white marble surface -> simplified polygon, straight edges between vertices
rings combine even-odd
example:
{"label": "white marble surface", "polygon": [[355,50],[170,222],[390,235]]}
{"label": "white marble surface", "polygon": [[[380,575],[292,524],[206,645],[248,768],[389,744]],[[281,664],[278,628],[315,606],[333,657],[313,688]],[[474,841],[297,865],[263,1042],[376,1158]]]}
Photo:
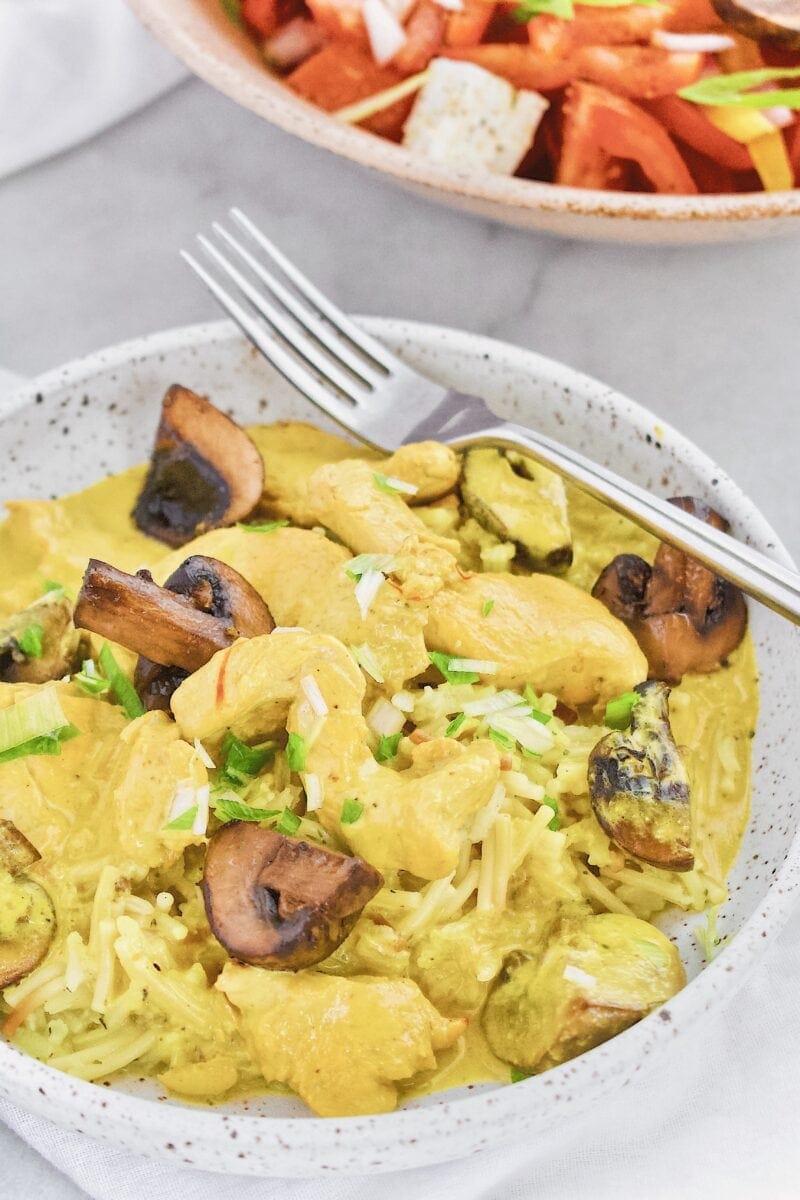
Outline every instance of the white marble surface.
{"label": "white marble surface", "polygon": [[[123,338],[216,315],[214,307],[177,258],[177,248],[236,202],[265,224],[279,243],[347,308],[458,326],[524,344],[591,373],[648,405],[708,449],[764,509],[794,554],[800,557],[800,335],[800,240],[659,250],[563,242],[509,229],[433,206],[262,124],[194,80],[84,146],[0,183],[0,364],[28,375]],[[36,1195],[46,1200],[75,1200],[81,1194],[2,1127],[3,1177],[0,1196]]]}

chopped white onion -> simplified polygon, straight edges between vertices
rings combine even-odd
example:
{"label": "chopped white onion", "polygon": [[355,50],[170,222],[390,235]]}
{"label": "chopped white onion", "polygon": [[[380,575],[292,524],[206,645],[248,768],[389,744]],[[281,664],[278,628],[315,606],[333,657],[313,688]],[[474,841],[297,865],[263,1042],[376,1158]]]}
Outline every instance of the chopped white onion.
{"label": "chopped white onion", "polygon": [[379,697],[371,708],[366,718],[368,727],[380,736],[391,736],[401,731],[405,723],[405,714],[383,697]]}
{"label": "chopped white onion", "polygon": [[369,572],[380,572],[388,574],[396,570],[399,565],[398,559],[394,555],[365,553],[355,557],[344,564],[344,571],[353,578],[358,578]]}
{"label": "chopped white onion", "polygon": [[197,806],[197,810],[191,830],[192,834],[199,836],[205,835],[207,831],[209,816],[209,809],[210,787],[206,785],[195,790],[195,802]]}
{"label": "chopped white onion", "polygon": [[591,988],[595,986],[597,982],[596,978],[573,964],[567,964],[564,968],[562,975],[564,979],[568,981],[584,987]]}
{"label": "chopped white onion", "polygon": [[380,666],[372,649],[367,643],[357,645],[350,646],[351,652],[358,665],[377,683],[384,683],[384,678]]}
{"label": "chopped white onion", "polygon": [[272,631],[271,636],[290,633],[307,633],[309,631],[303,627],[292,627],[276,626]]}
{"label": "chopped white onion", "polygon": [[301,678],[300,685],[315,715],[320,718],[325,717],[329,711],[328,706],[322,694],[316,679],[310,675],[306,675]]}
{"label": "chopped white onion", "polygon": [[159,911],[168,913],[171,909],[174,903],[174,897],[170,892],[162,891],[157,894],[155,898],[155,906]]}
{"label": "chopped white onion", "polygon": [[725,34],[707,33],[691,33],[681,34],[658,29],[653,32],[651,39],[653,44],[671,52],[708,53],[717,53],[735,48],[736,43],[733,38]]}
{"label": "chopped white onion", "polygon": [[362,13],[373,57],[378,65],[386,65],[406,43],[407,37],[403,28],[398,19],[382,0],[364,0]]}
{"label": "chopped white onion", "polygon": [[401,24],[403,24],[418,0],[384,0],[387,6]]}
{"label": "chopped white onion", "polygon": [[315,22],[299,16],[289,21],[264,43],[264,56],[271,65],[282,70],[288,70],[298,65],[322,47],[327,40],[324,33]]}
{"label": "chopped white onion", "polygon": [[214,769],[216,765],[214,761],[199,739],[195,737],[194,742],[194,748],[200,760],[207,769]]}
{"label": "chopped white onion", "polygon": [[459,12],[463,11],[464,7],[462,0],[434,0],[439,6],[449,11]]}
{"label": "chopped white onion", "polygon": [[[476,700],[463,705],[463,711],[469,716],[480,716],[525,704],[522,698],[519,694],[509,690],[503,690],[487,698]],[[530,713],[530,706],[527,706],[527,712]]]}
{"label": "chopped white onion", "polygon": [[763,116],[767,118],[777,129],[782,129],[787,127],[793,123],[796,115],[794,111],[787,107],[783,106],[773,106],[773,107],[761,110]]}
{"label": "chopped white onion", "polygon": [[385,476],[385,484],[394,490],[394,491],[410,495],[416,495],[419,490],[417,486],[407,482],[397,477]]}
{"label": "chopped white onion", "polygon": [[397,708],[406,713],[411,713],[414,708],[414,698],[412,693],[408,691],[402,690],[393,695],[390,702]]}
{"label": "chopped white onion", "polygon": [[306,796],[306,805],[307,811],[311,812],[319,810],[322,806],[323,802],[323,792],[322,783],[319,776],[313,773],[303,773],[300,777]]}
{"label": "chopped white onion", "polygon": [[480,674],[492,674],[497,672],[498,668],[498,664],[493,661],[468,658],[464,658],[452,657],[448,664],[448,670],[458,672],[472,672]]}
{"label": "chopped white onion", "polygon": [[190,784],[182,783],[177,786],[168,815],[167,823],[170,824],[196,805],[195,792],[195,788]]}
{"label": "chopped white onion", "polygon": [[384,574],[379,570],[367,570],[361,577],[355,587],[355,596],[363,621],[367,615],[372,604],[385,578]]}

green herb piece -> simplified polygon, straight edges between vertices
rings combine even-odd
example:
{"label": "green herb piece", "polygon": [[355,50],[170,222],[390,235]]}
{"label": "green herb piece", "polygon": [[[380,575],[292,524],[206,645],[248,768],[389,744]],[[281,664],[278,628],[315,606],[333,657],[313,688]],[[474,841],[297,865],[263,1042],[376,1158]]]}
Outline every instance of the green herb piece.
{"label": "green herb piece", "polygon": [[381,473],[373,473],[373,479],[378,489],[388,494],[393,495],[399,494],[402,489],[395,487],[390,481],[389,477]]}
{"label": "green herb piece", "polygon": [[163,827],[168,830],[180,830],[185,831],[191,829],[198,814],[198,806],[194,805],[178,815],[175,819]]}
{"label": "green herb piece", "polygon": [[62,595],[66,595],[66,587],[57,581],[49,580],[45,580],[43,586],[43,595],[58,593]]}
{"label": "green herb piece", "polygon": [[394,555],[365,553],[358,555],[344,564],[345,573],[354,580],[360,580],[363,575],[369,572],[380,572],[384,574],[388,574],[396,570],[399,564],[397,559]]}
{"label": "green herb piece", "polygon": [[492,727],[488,730],[488,737],[501,749],[506,752],[512,752],[515,747],[515,739],[508,734]]}
{"label": "green herb piece", "polygon": [[533,707],[529,715],[531,719],[535,720],[541,724],[546,725],[552,721],[552,714],[545,713]]}
{"label": "green herb piece", "polygon": [[240,7],[240,0],[220,0],[220,4],[228,19],[235,25],[240,28],[244,28],[244,23],[242,17]]}
{"label": "green herb piece", "polygon": [[466,713],[462,712],[454,717],[449,723],[445,731],[445,737],[454,737],[457,732],[459,731],[466,721],[467,717]]}
{"label": "green herb piece", "polygon": [[694,932],[695,938],[704,955],[707,962],[711,962],[730,940],[730,936],[721,936],[718,931],[717,925],[719,910],[719,906],[713,906],[707,911],[705,924],[694,926]]}
{"label": "green herb piece", "polygon": [[510,1082],[515,1083],[520,1082],[531,1077],[531,1073],[516,1067],[511,1067],[510,1072]]}
{"label": "green herb piece", "polygon": [[259,823],[269,821],[283,814],[281,809],[269,810],[263,809],[249,805],[230,795],[223,795],[212,799],[212,806],[215,814],[222,822],[237,821]]}
{"label": "green herb piece", "polygon": [[90,695],[99,695],[108,692],[110,688],[110,682],[99,673],[93,659],[83,660],[82,670],[73,676],[73,681],[85,692]]}
{"label": "green herb piece", "polygon": [[555,799],[547,795],[542,798],[542,805],[546,806],[553,810],[554,814],[553,818],[548,822],[548,830],[556,831],[560,829],[561,825],[558,803]]}
{"label": "green herb piece", "polygon": [[482,610],[482,617],[488,617],[494,607],[495,603],[494,599],[488,599],[483,603]]}
{"label": "green herb piece", "polygon": [[307,749],[307,745],[303,736],[298,733],[293,732],[289,734],[285,752],[287,764],[291,771],[300,772],[304,771],[306,763]]}
{"label": "green herb piece", "polygon": [[302,819],[289,808],[284,808],[276,825],[276,830],[285,835],[290,836],[296,833],[300,826]]}
{"label": "green herb piece", "polygon": [[117,701],[129,719],[134,719],[144,714],[144,706],[133,685],[121,669],[114,656],[109,643],[104,643],[99,654],[99,664]]}
{"label": "green herb piece", "polygon": [[800,67],[774,67],[709,76],[681,89],[677,95],[696,104],[751,109],[765,109],[778,106],[800,109],[800,89],[752,90],[761,88],[765,84],[787,79],[800,79]]}
{"label": "green herb piece", "polygon": [[59,755],[61,751],[61,745],[65,742],[71,740],[79,735],[80,731],[73,724],[67,724],[52,732],[31,739],[18,745],[0,752],[0,764],[23,757],[41,755]]}
{"label": "green herb piece", "polygon": [[223,777],[235,783],[244,784],[259,774],[263,767],[274,758],[275,745],[270,741],[251,747],[239,739],[230,729],[224,737],[222,744],[223,765],[222,770]]}
{"label": "green herb piece", "polygon": [[55,687],[49,687],[37,691],[12,705],[0,710],[0,763],[31,754],[59,754],[61,743],[77,735],[79,731],[69,722],[61,706]]}
{"label": "green herb piece", "polygon": [[453,657],[441,652],[433,651],[428,653],[429,660],[441,673],[449,684],[469,684],[478,682],[480,678],[478,672],[452,670],[450,666]]}
{"label": "green herb piece", "polygon": [[364,810],[364,806],[357,799],[346,799],[343,804],[340,819],[341,825],[351,825],[357,822],[360,818]]}
{"label": "green herb piece", "polygon": [[522,756],[526,758],[533,759],[540,759],[543,753],[530,750],[522,745],[520,748]]}
{"label": "green herb piece", "polygon": [[44,629],[40,624],[34,623],[27,627],[17,641],[19,648],[28,658],[37,659],[41,658],[43,653],[43,647]]}
{"label": "green herb piece", "polygon": [[630,726],[633,710],[642,698],[635,692],[626,692],[607,703],[605,711],[604,724],[609,728],[617,730],[625,730]]}
{"label": "green herb piece", "polygon": [[391,735],[380,735],[378,745],[373,756],[379,764],[390,760],[396,757],[400,741],[402,737],[402,731]]}
{"label": "green herb piece", "polygon": [[[573,20],[575,15],[573,0],[523,0],[511,13],[513,20],[519,23],[526,23],[538,15],[545,13],[566,20]],[[612,9],[633,5],[647,7],[653,7],[662,0],[576,0],[584,7],[608,8]]]}
{"label": "green herb piece", "polygon": [[280,528],[287,527],[290,523],[288,519],[284,519],[267,522],[250,524],[238,522],[236,527],[250,533],[270,533]]}

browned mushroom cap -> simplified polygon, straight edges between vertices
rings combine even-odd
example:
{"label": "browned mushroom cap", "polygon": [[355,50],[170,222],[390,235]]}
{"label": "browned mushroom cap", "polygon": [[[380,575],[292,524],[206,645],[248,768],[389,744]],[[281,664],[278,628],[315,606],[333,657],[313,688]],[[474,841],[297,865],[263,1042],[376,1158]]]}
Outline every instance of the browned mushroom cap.
{"label": "browned mushroom cap", "polygon": [[[196,610],[223,620],[242,637],[251,637],[270,633],[275,625],[268,607],[258,592],[237,571],[218,560],[195,554],[186,559],[165,582],[164,588],[188,600]],[[176,665],[163,665],[143,655],[138,660],[134,676],[134,684],[146,708],[168,711],[171,696],[189,672]]]}
{"label": "browned mushroom cap", "polygon": [[0,988],[7,987],[23,978],[42,961],[53,939],[56,924],[54,912],[49,897],[39,884],[25,875],[25,871],[41,857],[36,850],[11,822],[0,819],[0,909],[16,914],[13,926],[0,940]]}
{"label": "browned mushroom cap", "polygon": [[205,530],[229,525],[248,516],[261,498],[264,478],[263,460],[252,440],[238,425],[204,398],[181,386],[173,385],[166,393],[147,478],[132,515],[136,525],[144,532],[173,547],[181,546]]}
{"label": "browned mushroom cap", "polygon": [[749,38],[758,41],[771,41],[787,49],[800,50],[800,6],[796,0],[711,0],[719,17],[734,29]]}
{"label": "browned mushroom cap", "polygon": [[[618,555],[603,571],[593,589],[593,595],[629,626],[648,660],[650,677],[676,683],[688,672],[708,672],[716,669],[743,639],[747,622],[747,608],[741,591],[709,570],[684,552],[662,543],[657,552],[652,567],[636,555]],[[702,501],[689,497],[673,498],[672,503],[725,532],[729,527],[727,521]]]}
{"label": "browned mushroom cap", "polygon": [[223,826],[209,841],[202,887],[211,931],[234,958],[258,966],[280,970],[296,970],[323,961],[345,940],[367,902],[374,896],[384,882],[379,872],[363,860],[284,836],[256,824],[237,822]]}

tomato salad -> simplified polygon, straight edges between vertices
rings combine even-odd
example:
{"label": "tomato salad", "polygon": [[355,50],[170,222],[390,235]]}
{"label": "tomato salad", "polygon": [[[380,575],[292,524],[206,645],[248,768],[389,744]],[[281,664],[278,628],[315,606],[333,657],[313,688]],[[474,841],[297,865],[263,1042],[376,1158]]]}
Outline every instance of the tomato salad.
{"label": "tomato salad", "polygon": [[263,0],[219,0],[231,18],[255,39],[267,63],[295,93],[336,116],[463,174],[488,171],[571,186],[604,190],[682,194],[790,190],[800,183],[800,0],[583,0]]}

